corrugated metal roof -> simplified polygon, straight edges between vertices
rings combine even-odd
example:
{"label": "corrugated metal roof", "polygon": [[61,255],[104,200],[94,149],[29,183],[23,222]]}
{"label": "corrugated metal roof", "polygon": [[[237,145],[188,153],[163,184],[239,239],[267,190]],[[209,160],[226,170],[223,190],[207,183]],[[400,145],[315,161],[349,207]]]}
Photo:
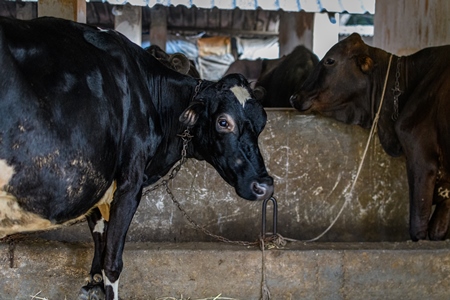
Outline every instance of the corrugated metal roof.
{"label": "corrugated metal roof", "polygon": [[120,5],[128,3],[138,6],[147,6],[152,7],[158,4],[166,6],[172,6],[182,5],[189,8],[193,6],[199,8],[210,9],[216,7],[220,9],[232,9],[239,8],[243,10],[254,10],[260,8],[264,10],[268,10],[277,11],[277,10],[292,11],[321,12],[325,11],[338,13],[347,12],[353,14],[363,14],[367,12],[373,14],[375,13],[375,0],[106,0],[109,4]]}

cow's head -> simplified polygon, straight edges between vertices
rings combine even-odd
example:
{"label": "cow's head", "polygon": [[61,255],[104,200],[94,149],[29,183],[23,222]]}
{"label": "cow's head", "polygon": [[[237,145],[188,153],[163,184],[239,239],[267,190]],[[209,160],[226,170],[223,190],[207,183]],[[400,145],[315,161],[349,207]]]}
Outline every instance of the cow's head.
{"label": "cow's head", "polygon": [[250,200],[263,200],[273,195],[273,179],[268,174],[258,146],[258,137],[265,126],[267,116],[260,102],[254,97],[247,81],[242,75],[232,74],[215,83],[203,83],[189,106],[180,116],[180,121],[190,128],[193,135],[192,143],[194,148],[194,157],[198,159],[204,159],[212,165],[226,182],[233,186],[240,197]]}
{"label": "cow's head", "polygon": [[367,101],[367,94],[369,91],[369,75],[375,66],[369,54],[369,46],[366,45],[358,34],[352,34],[351,36],[333,46],[315,68],[313,72],[303,84],[299,92],[293,95],[290,100],[293,107],[302,112],[312,112],[335,118],[340,121],[350,124],[358,124],[365,128],[370,127],[372,121],[371,114],[371,106],[370,101]]}

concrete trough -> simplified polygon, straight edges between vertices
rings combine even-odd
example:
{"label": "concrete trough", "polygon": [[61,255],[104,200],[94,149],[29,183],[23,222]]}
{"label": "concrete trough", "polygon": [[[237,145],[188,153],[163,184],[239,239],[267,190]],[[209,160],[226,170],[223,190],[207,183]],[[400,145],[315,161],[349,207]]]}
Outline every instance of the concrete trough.
{"label": "concrete trough", "polygon": [[[301,114],[292,109],[267,109],[268,122],[259,139],[261,151],[270,174],[275,178],[275,196],[278,200],[279,232],[286,237],[303,240],[315,237],[331,224],[344,203],[359,166],[368,136],[368,131],[354,125],[348,125],[326,118]],[[404,241],[409,239],[408,226],[409,202],[404,158],[390,158],[380,146],[378,137],[372,143],[361,173],[349,202],[342,215],[332,228],[321,240],[333,242],[355,242]],[[228,185],[208,163],[189,159],[170,185],[173,193],[191,218],[212,232],[231,239],[244,240],[253,240],[259,236],[261,224],[261,203],[247,201],[238,197],[233,188]],[[207,242],[214,241],[191,227],[162,187],[142,198],[127,237],[128,242]],[[76,242],[90,242],[91,238],[85,223],[42,235],[48,239]]]}
{"label": "concrete trough", "polygon": [[[266,284],[273,300],[326,299],[380,299],[441,300],[450,298],[450,241],[443,242],[361,243],[290,243],[282,249],[261,250],[257,247],[248,247],[218,243],[127,243],[124,255],[124,270],[121,276],[120,289],[122,299],[148,300],[159,299],[213,299],[221,294],[222,299],[261,300],[261,287],[264,269]],[[5,243],[0,244],[0,299],[32,299],[34,295],[47,299],[74,299],[88,272],[92,256],[93,245],[89,243],[69,243],[41,240],[24,240],[15,244],[13,267],[10,267],[10,246]]]}

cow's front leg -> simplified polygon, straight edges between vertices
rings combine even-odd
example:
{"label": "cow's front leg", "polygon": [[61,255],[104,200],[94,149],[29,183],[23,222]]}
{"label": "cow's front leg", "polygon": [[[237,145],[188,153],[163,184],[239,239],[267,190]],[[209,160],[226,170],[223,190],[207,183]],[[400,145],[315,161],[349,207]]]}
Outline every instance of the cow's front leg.
{"label": "cow's front leg", "polygon": [[[395,126],[396,132],[403,149],[406,159],[406,166],[409,189],[410,211],[410,222],[409,231],[411,239],[415,241],[426,239],[428,234],[428,225],[432,210],[434,189],[435,184],[438,172],[438,161],[439,157],[435,145],[437,144],[436,135],[429,127],[418,124],[415,115],[402,114]],[[430,124],[424,121],[425,124]]]}
{"label": "cow's front leg", "polygon": [[86,218],[94,241],[94,247],[95,249],[94,256],[87,284],[81,288],[78,298],[80,300],[101,300],[105,299],[104,283],[102,273],[103,259],[106,237],[106,232],[108,227],[108,223],[101,214],[99,209],[95,208]]}
{"label": "cow's front leg", "polygon": [[445,174],[442,175],[440,180],[436,183],[434,197],[435,209],[432,217],[429,224],[429,236],[430,240],[443,240],[446,236],[449,228],[450,220],[450,182]]}
{"label": "cow's front leg", "polygon": [[434,163],[424,161],[423,157],[420,158],[416,157],[414,158],[407,158],[407,168],[409,188],[410,204],[410,236],[413,241],[423,240],[427,238],[428,228],[428,224],[432,209],[434,187],[437,171],[436,164]]}
{"label": "cow's front leg", "polygon": [[110,219],[106,236],[106,241],[104,254],[103,267],[102,271],[105,289],[105,300],[118,300],[118,290],[120,274],[122,273],[123,263],[122,256],[127,232],[135,212],[139,204],[142,192],[142,188],[136,191],[130,192],[131,191],[125,192],[119,187],[115,194],[114,199],[111,205],[111,212]]}

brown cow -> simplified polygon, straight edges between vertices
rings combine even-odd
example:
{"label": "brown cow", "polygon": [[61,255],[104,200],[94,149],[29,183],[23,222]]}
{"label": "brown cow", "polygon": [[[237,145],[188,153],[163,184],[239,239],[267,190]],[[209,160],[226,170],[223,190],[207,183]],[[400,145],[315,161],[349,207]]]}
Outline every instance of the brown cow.
{"label": "brown cow", "polygon": [[[385,77],[388,71],[387,88],[377,128],[379,137],[384,150],[391,156],[405,155],[409,187],[410,209],[410,236],[415,241],[423,239],[442,240],[447,236],[450,220],[450,46],[430,47],[408,56],[398,57],[383,50],[366,45],[358,34],[352,35],[333,46],[304,83],[300,91],[291,97],[292,106],[301,112],[316,112],[349,124],[357,124],[368,129],[373,123],[376,112],[380,103]],[[435,210],[431,212],[434,204]]]}

